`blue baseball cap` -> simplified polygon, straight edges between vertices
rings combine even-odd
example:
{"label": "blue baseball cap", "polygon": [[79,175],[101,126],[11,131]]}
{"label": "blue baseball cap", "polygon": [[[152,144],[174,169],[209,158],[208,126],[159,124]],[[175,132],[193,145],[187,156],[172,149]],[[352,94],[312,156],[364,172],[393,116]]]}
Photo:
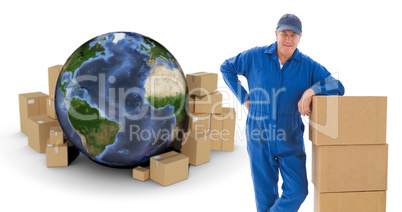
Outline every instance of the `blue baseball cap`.
{"label": "blue baseball cap", "polygon": [[280,32],[284,30],[291,30],[295,32],[296,34],[300,35],[300,34],[302,31],[302,25],[300,20],[296,15],[292,14],[286,14],[282,16],[278,22],[277,27],[277,31]]}

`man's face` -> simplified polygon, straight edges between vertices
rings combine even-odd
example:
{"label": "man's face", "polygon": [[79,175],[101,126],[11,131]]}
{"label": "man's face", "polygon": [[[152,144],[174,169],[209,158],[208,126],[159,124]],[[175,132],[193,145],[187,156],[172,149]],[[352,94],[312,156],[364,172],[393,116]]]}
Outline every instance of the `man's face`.
{"label": "man's face", "polygon": [[290,58],[293,54],[296,49],[299,42],[302,34],[298,35],[294,32],[290,30],[286,30],[279,32],[275,31],[277,42],[278,43],[277,50],[279,55],[280,53],[280,56],[284,56],[286,58]]}

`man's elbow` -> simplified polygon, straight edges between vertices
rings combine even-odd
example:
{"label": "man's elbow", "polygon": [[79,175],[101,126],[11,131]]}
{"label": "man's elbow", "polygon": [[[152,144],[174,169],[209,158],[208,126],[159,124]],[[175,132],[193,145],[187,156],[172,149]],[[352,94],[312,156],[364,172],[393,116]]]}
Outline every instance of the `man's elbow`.
{"label": "man's elbow", "polygon": [[342,96],[344,95],[345,91],[345,89],[342,83],[340,82],[338,82],[339,90],[339,95]]}
{"label": "man's elbow", "polygon": [[232,73],[231,72],[228,66],[228,61],[226,61],[228,60],[224,61],[220,67],[220,70],[222,74],[228,73]]}

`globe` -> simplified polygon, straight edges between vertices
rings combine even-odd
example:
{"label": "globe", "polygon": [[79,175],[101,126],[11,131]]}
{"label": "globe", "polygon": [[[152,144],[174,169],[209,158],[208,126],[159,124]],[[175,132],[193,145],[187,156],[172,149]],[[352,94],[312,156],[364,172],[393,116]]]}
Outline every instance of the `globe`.
{"label": "globe", "polygon": [[103,165],[114,167],[131,167],[149,161],[149,157],[165,152],[184,129],[187,118],[186,110],[188,89],[184,74],[177,60],[168,50],[155,40],[137,33],[129,32],[113,32],[98,36],[81,45],[67,60],[63,66],[56,85],[55,100],[56,113],[60,124],[68,140],[81,152],[94,161]]}

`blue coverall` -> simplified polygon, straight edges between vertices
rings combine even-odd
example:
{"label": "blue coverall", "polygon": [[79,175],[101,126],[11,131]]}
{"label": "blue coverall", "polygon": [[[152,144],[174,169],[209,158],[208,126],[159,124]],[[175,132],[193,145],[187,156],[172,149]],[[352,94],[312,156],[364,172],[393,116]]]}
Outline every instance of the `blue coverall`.
{"label": "blue coverall", "polygon": [[[242,104],[250,99],[250,105],[247,120],[247,148],[249,156],[257,208],[257,212],[296,212],[305,199],[308,193],[308,184],[306,172],[306,157],[303,138],[304,126],[298,108],[298,103],[302,95],[307,89],[312,88],[317,95],[344,95],[344,88],[341,82],[332,77],[330,73],[322,66],[296,49],[292,57],[288,59],[281,70],[277,53],[277,42],[267,46],[253,48],[225,61],[221,67],[223,78],[228,86]],[[242,86],[237,75],[242,75],[248,80],[249,94]],[[280,171],[283,181],[281,198],[278,194],[278,171]]]}

